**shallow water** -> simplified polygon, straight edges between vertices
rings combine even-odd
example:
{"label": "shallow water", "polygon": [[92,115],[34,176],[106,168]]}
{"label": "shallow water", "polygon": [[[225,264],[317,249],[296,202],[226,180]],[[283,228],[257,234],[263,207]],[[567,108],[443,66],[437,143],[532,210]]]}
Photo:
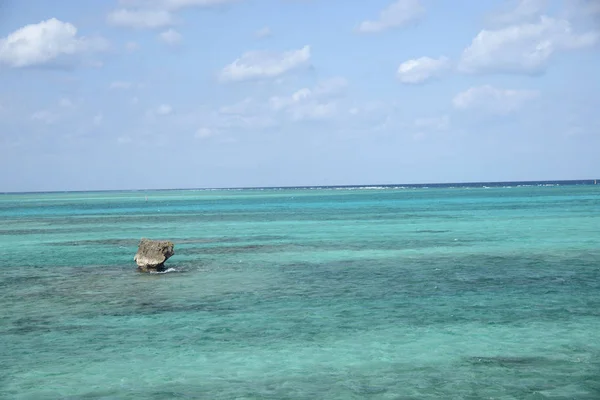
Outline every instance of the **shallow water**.
{"label": "shallow water", "polygon": [[[535,186],[472,188],[319,189],[12,194],[0,196],[0,343],[0,398],[21,399],[59,398],[74,399],[326,399],[600,399],[600,186],[587,185]],[[132,260],[140,237],[167,238],[176,242],[176,255],[166,263],[176,271],[164,274],[139,274]]]}

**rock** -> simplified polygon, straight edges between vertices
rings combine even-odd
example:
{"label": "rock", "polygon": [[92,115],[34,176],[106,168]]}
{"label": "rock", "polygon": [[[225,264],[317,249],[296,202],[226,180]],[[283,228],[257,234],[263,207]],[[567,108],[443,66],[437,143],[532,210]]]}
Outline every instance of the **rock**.
{"label": "rock", "polygon": [[153,240],[142,238],[139,244],[138,250],[134,257],[134,261],[137,263],[139,271],[146,272],[163,271],[165,270],[164,263],[169,258],[174,255],[174,244],[170,241]]}

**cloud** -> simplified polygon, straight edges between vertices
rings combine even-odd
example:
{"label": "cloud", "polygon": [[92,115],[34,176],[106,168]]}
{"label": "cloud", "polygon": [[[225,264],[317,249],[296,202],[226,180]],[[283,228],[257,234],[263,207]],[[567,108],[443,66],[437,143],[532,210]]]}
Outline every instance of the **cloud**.
{"label": "cloud", "polygon": [[110,83],[109,88],[113,90],[124,89],[130,89],[133,85],[133,83],[125,81],[114,81]]}
{"label": "cloud", "polygon": [[446,57],[442,56],[437,59],[435,59],[428,57],[422,57],[417,59],[413,59],[403,62],[399,67],[397,71],[397,76],[402,83],[413,84],[423,83],[428,80],[439,76],[446,70],[450,68],[450,60]]}
{"label": "cloud", "polygon": [[[151,121],[155,121],[156,116],[160,116],[164,117],[172,114],[173,110],[172,106],[168,104],[164,103],[154,108],[148,109],[146,112],[146,117]],[[140,100],[136,97],[130,100],[132,105],[136,105]]]}
{"label": "cloud", "polygon": [[286,123],[330,119],[339,115],[342,108],[340,100],[348,83],[342,78],[333,78],[321,82],[313,87],[300,89],[286,96],[272,96],[266,101],[262,98],[248,97],[236,103],[222,106],[218,110],[202,109],[184,113],[179,113],[174,120],[176,124],[182,125],[182,129],[195,129],[200,126],[200,130],[196,131],[196,137],[204,138],[224,134],[228,132],[235,132],[271,129],[277,126],[282,126]]}
{"label": "cloud", "polygon": [[511,10],[496,13],[491,16],[490,20],[493,24],[504,25],[527,22],[531,22],[541,16],[547,5],[547,0],[517,0],[511,2],[513,6]]}
{"label": "cloud", "polygon": [[65,108],[70,108],[74,106],[74,104],[70,99],[66,98],[61,98],[59,101],[59,106]]}
{"label": "cloud", "polygon": [[421,0],[397,0],[381,11],[378,20],[367,20],[362,22],[358,27],[358,31],[362,33],[377,33],[391,28],[404,26],[421,18],[425,10],[420,1]]}
{"label": "cloud", "polygon": [[460,71],[468,73],[503,73],[534,74],[544,71],[552,55],[558,52],[588,47],[594,45],[598,39],[598,32],[589,32],[582,34],[574,33],[569,22],[565,20],[557,20],[543,15],[538,22],[515,25],[496,30],[483,30],[475,37],[470,45],[463,51],[458,67]]}
{"label": "cloud", "polygon": [[131,137],[126,135],[127,136],[122,136],[117,138],[117,142],[120,144],[124,144],[131,143],[132,141]]}
{"label": "cloud", "polygon": [[160,2],[164,4],[164,6],[170,9],[180,9],[190,7],[211,7],[223,5],[233,3],[240,0],[160,0]]}
{"label": "cloud", "polygon": [[110,25],[138,29],[156,29],[163,28],[174,25],[176,21],[173,13],[183,9],[191,7],[212,7],[235,2],[241,0],[125,0],[119,2],[122,7],[110,12],[107,17],[107,21]]}
{"label": "cloud", "polygon": [[159,0],[164,6],[170,9],[180,9],[188,7],[211,7],[223,5],[235,2],[239,0]]}
{"label": "cloud", "polygon": [[135,7],[146,8],[163,9],[171,11],[177,11],[186,8],[197,7],[201,8],[214,7],[237,2],[242,0],[121,0],[120,4],[126,7]]}
{"label": "cloud", "polygon": [[419,118],[414,121],[414,126],[420,129],[435,130],[440,131],[447,130],[450,126],[450,118],[447,114],[443,116],[439,117]]}
{"label": "cloud", "polygon": [[170,105],[166,104],[162,104],[156,109],[156,113],[159,115],[168,115],[172,113],[172,108]]}
{"label": "cloud", "polygon": [[140,29],[155,29],[173,25],[175,22],[173,15],[169,11],[162,9],[138,9],[134,10],[124,9],[118,9],[108,14],[107,20],[109,24],[115,26]]}
{"label": "cloud", "polygon": [[36,24],[27,25],[15,31],[4,38],[0,39],[0,63],[16,68],[45,65],[55,61],[61,57],[79,55],[85,53],[105,50],[108,46],[108,42],[102,38],[85,38],[77,35],[77,29],[73,24],[60,21],[56,17]]}
{"label": "cloud", "polygon": [[290,116],[293,121],[312,120],[317,120],[328,119],[336,115],[338,111],[338,105],[334,102],[327,102],[323,103],[313,102],[311,103],[301,104],[289,109],[288,111]]}
{"label": "cloud", "polygon": [[283,110],[289,118],[294,121],[326,119],[334,116],[338,110],[338,106],[336,102],[332,101],[321,101],[310,96],[308,89],[303,89],[296,92],[289,98],[271,98],[270,103],[274,111]]}
{"label": "cloud", "polygon": [[280,76],[307,64],[311,58],[310,47],[307,45],[300,49],[283,52],[249,51],[243,54],[242,56],[223,68],[220,74],[221,81],[227,82],[266,78],[272,78]]}
{"label": "cloud", "polygon": [[592,17],[592,18],[600,16],[600,1],[596,0],[569,0],[566,4],[567,9],[566,12],[569,17]]}
{"label": "cloud", "polygon": [[255,36],[260,39],[268,37],[272,35],[272,32],[270,28],[268,27],[263,27],[255,32]]}
{"label": "cloud", "polygon": [[270,98],[269,105],[273,111],[284,111],[293,121],[323,119],[330,118],[336,115],[339,109],[336,99],[340,97],[347,86],[347,80],[337,77],[318,83],[313,89],[303,88],[295,92],[290,96],[284,97],[274,96]]}
{"label": "cloud", "polygon": [[42,123],[47,125],[51,125],[56,123],[65,121],[66,118],[73,116],[73,111],[77,104],[70,99],[65,97],[61,97],[63,98],[58,99],[55,106],[50,108],[39,110],[35,112],[30,115],[30,119],[35,122]]}
{"label": "cloud", "polygon": [[600,1],[596,0],[565,0],[564,3],[565,8],[563,12],[565,18],[571,21],[575,25],[592,27],[596,29],[600,28]]}
{"label": "cloud", "polygon": [[173,29],[170,29],[159,34],[159,39],[164,43],[170,46],[174,46],[180,44],[182,40],[182,35]]}
{"label": "cloud", "polygon": [[320,82],[316,85],[313,91],[314,95],[322,97],[323,96],[337,95],[342,94],[347,87],[348,83],[346,79],[341,77],[335,77]]}
{"label": "cloud", "polygon": [[215,136],[216,132],[212,129],[204,127],[197,130],[194,136],[197,138],[203,139]]}
{"label": "cloud", "polygon": [[131,52],[135,51],[139,49],[139,44],[133,41],[130,41],[125,44],[126,51],[127,50]]}
{"label": "cloud", "polygon": [[252,111],[254,104],[253,100],[251,98],[247,98],[235,104],[220,107],[219,113],[224,114],[245,114]]}
{"label": "cloud", "polygon": [[212,113],[207,119],[212,120],[212,124],[220,129],[240,128],[247,129],[261,129],[275,126],[277,123],[271,110],[264,102],[256,100],[252,98],[247,98],[239,102],[231,105],[221,107],[217,113]]}
{"label": "cloud", "polygon": [[31,119],[35,121],[40,121],[46,124],[52,124],[58,121],[58,114],[55,113],[47,110],[41,110],[36,112],[31,115]]}
{"label": "cloud", "polygon": [[508,114],[516,111],[530,101],[538,97],[540,92],[532,90],[499,89],[489,85],[483,85],[485,86],[473,87],[456,95],[452,101],[454,107],[460,110],[465,110],[470,109],[486,111],[496,114]]}
{"label": "cloud", "polygon": [[103,121],[104,118],[102,113],[99,113],[95,115],[92,120],[93,125],[97,125],[96,126],[100,125]]}
{"label": "cloud", "polygon": [[339,77],[329,79],[319,82],[313,89],[303,88],[294,92],[291,96],[283,97],[274,96],[270,98],[269,103],[274,110],[279,110],[287,108],[291,106],[316,100],[328,99],[340,95],[348,85],[347,81],[343,78]]}
{"label": "cloud", "polygon": [[128,81],[113,81],[108,86],[110,90],[127,90],[136,88],[137,89],[141,89],[145,87],[146,86],[142,83],[136,83]]}

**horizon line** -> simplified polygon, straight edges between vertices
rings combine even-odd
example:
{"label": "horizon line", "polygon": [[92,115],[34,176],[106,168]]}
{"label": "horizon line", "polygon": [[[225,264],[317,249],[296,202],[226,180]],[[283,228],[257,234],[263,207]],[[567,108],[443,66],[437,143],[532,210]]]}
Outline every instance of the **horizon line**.
{"label": "horizon line", "polygon": [[267,186],[211,187],[170,188],[150,189],[109,189],[75,190],[28,191],[12,191],[0,192],[1,195],[20,194],[42,194],[65,193],[93,193],[116,192],[139,192],[178,191],[197,191],[240,190],[263,190],[272,189],[289,190],[293,189],[344,188],[385,187],[409,187],[422,188],[429,186],[440,187],[454,185],[464,186],[473,185],[488,185],[523,184],[587,184],[595,184],[597,179],[562,179],[560,180],[534,180],[512,181],[477,181],[437,183],[414,183],[392,184],[357,184],[335,185],[313,185]]}

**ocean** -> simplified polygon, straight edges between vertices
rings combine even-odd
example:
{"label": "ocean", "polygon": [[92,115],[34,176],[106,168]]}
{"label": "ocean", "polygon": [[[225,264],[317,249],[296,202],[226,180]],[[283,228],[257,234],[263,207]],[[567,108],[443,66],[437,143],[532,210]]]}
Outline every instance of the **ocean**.
{"label": "ocean", "polygon": [[[144,191],[2,194],[0,207],[0,399],[535,399],[600,399],[600,186],[581,181],[486,184]],[[173,240],[176,254],[166,263],[169,273],[138,274],[133,258],[141,237]]]}

